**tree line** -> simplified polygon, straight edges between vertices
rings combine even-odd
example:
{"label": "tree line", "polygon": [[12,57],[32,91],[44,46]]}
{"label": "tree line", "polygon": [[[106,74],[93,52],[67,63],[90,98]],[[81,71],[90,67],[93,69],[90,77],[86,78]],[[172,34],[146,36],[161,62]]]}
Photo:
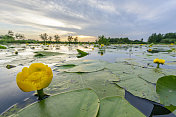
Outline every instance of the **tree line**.
{"label": "tree line", "polygon": [[164,34],[158,33],[160,34],[153,33],[150,37],[149,35],[148,42],[151,43],[175,43],[176,41],[176,33],[168,33]]}
{"label": "tree line", "polygon": [[43,42],[37,40],[30,39],[26,39],[24,35],[25,34],[15,33],[13,31],[9,30],[6,35],[1,35],[0,38],[0,43],[42,43],[44,42],[45,45],[47,43],[45,42],[50,43],[70,43],[68,44],[75,43],[73,44],[78,43],[78,37],[68,36],[67,39],[68,42],[61,42],[60,39],[61,39],[59,35],[57,34],[53,36],[50,36],[46,33],[40,34],[39,37],[41,38]]}
{"label": "tree line", "polygon": [[109,37],[107,38],[103,35],[99,36],[98,35],[98,40],[96,40],[96,43],[101,44],[107,45],[112,44],[142,44],[147,42],[143,42],[143,38],[140,40],[131,40],[127,37],[123,38],[113,38]]}

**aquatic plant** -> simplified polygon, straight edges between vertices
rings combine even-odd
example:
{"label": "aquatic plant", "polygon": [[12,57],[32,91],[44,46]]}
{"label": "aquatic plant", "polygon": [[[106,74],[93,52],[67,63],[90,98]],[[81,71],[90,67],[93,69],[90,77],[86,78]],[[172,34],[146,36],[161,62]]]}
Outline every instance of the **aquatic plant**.
{"label": "aquatic plant", "polygon": [[148,46],[151,47],[155,44],[153,43],[152,43]]}
{"label": "aquatic plant", "polygon": [[17,66],[11,65],[6,65],[6,68],[9,69],[16,67]]}
{"label": "aquatic plant", "polygon": [[157,58],[152,61],[157,64],[157,67],[158,69],[160,64],[164,64],[165,62],[165,60],[163,59],[159,59]]}
{"label": "aquatic plant", "polygon": [[0,45],[0,49],[8,49],[4,46]]}
{"label": "aquatic plant", "polygon": [[80,55],[76,57],[80,58],[83,57],[89,54],[89,53],[83,51],[79,49],[77,49],[77,51],[79,54]]}
{"label": "aquatic plant", "polygon": [[22,91],[26,92],[35,91],[37,90],[38,96],[40,101],[42,99],[47,95],[45,93],[44,95],[43,88],[49,87],[47,86],[50,84],[53,77],[53,74],[51,68],[46,65],[45,65],[42,63],[34,63],[30,65],[28,69],[28,67],[24,67],[22,70],[22,72],[19,72],[16,77],[16,81],[18,86]]}
{"label": "aquatic plant", "polygon": [[153,50],[151,49],[146,50],[149,52],[150,52]]}
{"label": "aquatic plant", "polygon": [[16,56],[18,53],[18,51],[15,51]]}
{"label": "aquatic plant", "polygon": [[104,44],[101,44],[101,48],[104,47]]}
{"label": "aquatic plant", "polygon": [[175,99],[176,97],[175,92],[176,76],[174,75],[167,75],[169,76],[164,76],[158,79],[156,85],[156,91],[160,98],[161,103],[165,105],[165,107],[169,109],[170,111],[174,111],[176,108],[176,103]]}

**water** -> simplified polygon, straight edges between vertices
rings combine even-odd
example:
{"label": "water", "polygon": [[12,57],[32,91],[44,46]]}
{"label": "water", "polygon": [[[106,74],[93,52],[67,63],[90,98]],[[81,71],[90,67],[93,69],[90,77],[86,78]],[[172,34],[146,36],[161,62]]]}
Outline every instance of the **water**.
{"label": "water", "polygon": [[[69,47],[64,45],[55,45],[55,47],[48,47],[49,50],[54,52],[58,52],[65,53],[64,55],[59,55],[55,57],[51,57],[38,59],[33,57],[36,50],[38,51],[42,51],[44,50],[40,45],[31,50],[29,46],[25,48],[21,49],[21,47],[26,45],[20,45],[16,46],[15,44],[15,48],[6,50],[1,50],[0,53],[0,89],[1,87],[0,94],[0,112],[1,114],[7,110],[14,105],[17,104],[23,107],[28,104],[37,101],[37,97],[33,96],[35,92],[22,92],[18,87],[16,83],[16,77],[17,73],[21,71],[21,69],[25,66],[29,66],[31,63],[36,62],[42,62],[49,65],[49,66],[53,68],[54,64],[59,63],[65,61],[78,59],[76,50],[78,48],[90,53],[89,55],[82,58],[80,59],[84,59],[103,60],[112,63],[127,59],[136,59],[134,60],[142,63],[140,64],[147,65],[146,62],[150,62],[152,66],[156,66],[156,65],[152,63],[153,58],[158,55],[162,57],[166,56],[167,55],[155,53],[153,54],[146,52],[147,48],[138,46],[136,47],[132,47],[126,46],[122,47],[117,45],[108,47],[108,49],[105,49],[101,51],[97,48],[94,49],[96,50],[92,50],[93,47],[91,45],[89,48],[85,48],[81,46],[74,46],[74,45]],[[135,96],[126,91],[125,96],[125,97],[131,104],[137,108],[147,116],[152,116],[151,113],[154,115],[161,114],[167,114],[169,115],[165,115],[153,116],[156,117],[173,117],[175,116],[166,109],[161,105],[152,102],[148,100],[142,99]],[[172,55],[176,53],[168,53],[166,63],[173,62],[174,62],[175,57],[169,55]],[[176,65],[168,64],[164,65],[162,65],[161,68],[172,69],[176,69]],[[4,67],[8,64],[16,65],[17,67],[11,69],[7,69]],[[14,55],[14,50],[18,50],[19,54],[18,55]],[[146,54],[148,54],[152,55],[150,58],[146,58]],[[162,109],[162,113],[157,112],[157,108],[160,112]],[[164,48],[168,49],[168,46],[161,47]],[[60,49],[55,49],[58,48]]]}

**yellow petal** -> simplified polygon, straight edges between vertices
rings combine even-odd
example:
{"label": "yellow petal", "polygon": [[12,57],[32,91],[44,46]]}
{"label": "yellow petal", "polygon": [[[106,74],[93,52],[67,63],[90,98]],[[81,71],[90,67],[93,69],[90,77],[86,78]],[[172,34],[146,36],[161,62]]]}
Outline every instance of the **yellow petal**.
{"label": "yellow petal", "polygon": [[162,64],[166,63],[165,62],[165,60],[163,59],[159,59],[159,63]]}
{"label": "yellow petal", "polygon": [[30,74],[34,72],[45,71],[46,71],[46,66],[42,63],[35,63],[31,64],[29,68],[29,72]]}
{"label": "yellow petal", "polygon": [[155,63],[159,63],[159,59],[157,58],[152,61]]}
{"label": "yellow petal", "polygon": [[46,65],[45,65],[41,63],[34,63],[32,64],[31,64],[29,68],[25,67],[22,70],[22,72],[20,72],[17,74],[16,81],[18,86],[21,90],[26,92],[38,90],[45,88],[51,83],[53,76],[53,74],[51,68]]}

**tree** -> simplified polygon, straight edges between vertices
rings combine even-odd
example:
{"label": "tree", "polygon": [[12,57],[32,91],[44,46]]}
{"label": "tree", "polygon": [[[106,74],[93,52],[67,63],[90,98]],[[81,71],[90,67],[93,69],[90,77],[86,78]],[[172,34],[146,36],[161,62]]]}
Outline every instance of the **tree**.
{"label": "tree", "polygon": [[75,43],[79,42],[78,41],[78,37],[75,37],[74,40]]}
{"label": "tree", "polygon": [[14,36],[14,32],[10,30],[9,30],[7,35],[13,37]]}
{"label": "tree", "polygon": [[69,44],[72,42],[73,38],[72,36],[68,36],[68,40]]}
{"label": "tree", "polygon": [[15,36],[16,39],[25,39],[25,36],[22,34],[16,33]]}
{"label": "tree", "polygon": [[42,40],[43,40],[45,44],[46,46],[46,41],[48,40],[48,36],[45,32],[44,34],[39,35]]}
{"label": "tree", "polygon": [[163,40],[161,39],[164,39],[164,35],[159,33],[160,34],[153,33],[150,37],[149,35],[148,42],[153,43],[159,43]]}
{"label": "tree", "polygon": [[51,43],[52,40],[52,36],[49,36],[48,38]]}
{"label": "tree", "polygon": [[98,36],[98,41],[97,41],[99,45],[104,44],[105,45],[109,45],[109,41],[103,34],[102,36]]}
{"label": "tree", "polygon": [[143,38],[139,41],[143,42]]}
{"label": "tree", "polygon": [[60,40],[60,36],[58,35],[54,35],[54,38],[56,42],[59,42]]}

